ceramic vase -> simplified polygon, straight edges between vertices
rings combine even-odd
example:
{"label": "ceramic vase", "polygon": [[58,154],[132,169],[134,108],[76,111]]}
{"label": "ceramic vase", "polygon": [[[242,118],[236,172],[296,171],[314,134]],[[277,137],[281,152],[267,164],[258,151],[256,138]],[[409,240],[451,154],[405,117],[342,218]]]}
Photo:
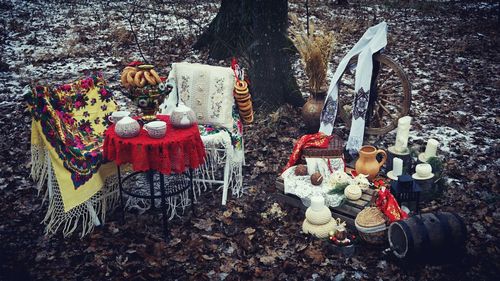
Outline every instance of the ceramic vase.
{"label": "ceramic vase", "polygon": [[326,90],[314,93],[316,92],[311,92],[310,96],[302,108],[302,115],[304,122],[306,126],[306,130],[310,133],[315,133],[319,131],[320,123],[320,118],[323,107],[325,100],[326,94]]}

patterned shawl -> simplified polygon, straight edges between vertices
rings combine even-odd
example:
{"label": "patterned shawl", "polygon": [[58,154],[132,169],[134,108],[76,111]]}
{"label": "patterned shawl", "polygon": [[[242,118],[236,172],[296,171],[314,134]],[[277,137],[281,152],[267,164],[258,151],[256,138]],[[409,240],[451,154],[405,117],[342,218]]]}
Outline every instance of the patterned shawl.
{"label": "patterned shawl", "polygon": [[102,187],[107,176],[115,172],[113,162],[103,165],[104,161],[102,155],[103,133],[108,124],[108,116],[117,108],[111,92],[105,85],[105,81],[102,74],[98,73],[70,84],[66,84],[54,87],[35,86],[32,92],[27,96],[28,108],[33,116],[31,141],[32,146],[41,147],[48,150],[51,163],[59,185],[66,212],[86,201],[96,193]]}

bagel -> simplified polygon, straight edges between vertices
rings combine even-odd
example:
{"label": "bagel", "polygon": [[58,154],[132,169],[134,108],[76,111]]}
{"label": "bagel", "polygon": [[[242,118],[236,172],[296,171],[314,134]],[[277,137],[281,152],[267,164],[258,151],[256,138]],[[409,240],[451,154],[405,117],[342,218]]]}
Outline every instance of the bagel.
{"label": "bagel", "polygon": [[239,89],[235,89],[235,92],[240,95],[246,94],[249,93],[249,89],[247,88],[241,90]]}
{"label": "bagel", "polygon": [[243,118],[243,121],[247,124],[248,124],[252,123],[254,119],[254,115],[252,113],[250,116],[246,117]]}
{"label": "bagel", "polygon": [[248,101],[251,99],[250,95],[242,97],[235,97],[236,100],[238,104],[247,102]]}
{"label": "bagel", "polygon": [[123,69],[124,73],[126,70],[127,72],[131,70],[133,70],[137,71],[137,68],[131,66],[127,66]]}
{"label": "bagel", "polygon": [[250,94],[248,93],[243,95],[239,94],[235,94],[233,95],[235,99],[239,100],[244,99],[246,99],[250,97]]}
{"label": "bagel", "polygon": [[141,88],[145,86],[147,81],[146,80],[143,75],[140,80],[138,85],[137,86]]}
{"label": "bagel", "polygon": [[237,82],[236,80],[235,87],[237,91],[243,91],[248,89],[248,83],[247,85],[246,81],[242,80],[238,80]]}
{"label": "bagel", "polygon": [[162,81],[160,77],[157,72],[153,69],[152,69],[149,71],[152,76],[153,76],[157,83],[161,83]]}
{"label": "bagel", "polygon": [[248,109],[250,110],[242,111],[240,109],[239,113],[241,117],[246,118],[251,115],[253,114],[253,113],[252,109]]}
{"label": "bagel", "polygon": [[124,70],[121,75],[121,78],[120,78],[122,86],[126,87],[124,88],[128,88],[130,87],[130,83],[129,85],[127,78],[127,75],[129,71]]}
{"label": "bagel", "polygon": [[134,84],[137,86],[139,86],[141,82],[141,78],[143,78],[143,75],[144,71],[140,70],[139,71],[138,70],[134,76]]}
{"label": "bagel", "polygon": [[251,102],[245,102],[247,103],[243,103],[239,104],[239,107],[240,111],[247,111],[252,109],[252,106]]}
{"label": "bagel", "polygon": [[144,73],[144,77],[147,82],[151,85],[153,85],[153,86],[157,84],[156,79],[149,73],[151,72],[145,71]]}
{"label": "bagel", "polygon": [[127,81],[130,86],[134,86],[135,85],[134,81],[134,77],[136,73],[135,69],[127,72]]}

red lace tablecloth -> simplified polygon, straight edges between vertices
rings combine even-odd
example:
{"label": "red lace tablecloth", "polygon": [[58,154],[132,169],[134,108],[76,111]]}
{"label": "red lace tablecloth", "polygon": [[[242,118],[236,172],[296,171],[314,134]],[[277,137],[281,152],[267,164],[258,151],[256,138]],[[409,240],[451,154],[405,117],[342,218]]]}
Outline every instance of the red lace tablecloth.
{"label": "red lace tablecloth", "polygon": [[174,128],[170,123],[169,116],[157,116],[157,118],[167,123],[167,130],[166,134],[163,138],[157,139],[149,137],[146,131],[142,129],[138,136],[131,138],[121,138],[115,132],[113,124],[106,131],[103,152],[105,158],[114,161],[118,165],[127,163],[131,163],[134,171],[142,171],[155,170],[163,174],[182,173],[188,168],[196,169],[205,162],[205,149],[199,133],[198,126],[194,125],[189,128],[183,129]]}

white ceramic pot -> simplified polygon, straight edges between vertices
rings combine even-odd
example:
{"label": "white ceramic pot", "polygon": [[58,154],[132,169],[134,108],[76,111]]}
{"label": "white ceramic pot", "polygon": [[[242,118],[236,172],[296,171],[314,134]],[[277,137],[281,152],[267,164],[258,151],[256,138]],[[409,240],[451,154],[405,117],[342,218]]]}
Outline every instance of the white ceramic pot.
{"label": "white ceramic pot", "polygon": [[112,113],[109,117],[108,115],[108,120],[113,123],[116,123],[121,120],[121,119],[130,115],[130,112],[128,111],[114,111],[116,112],[112,112]]}
{"label": "white ceramic pot", "polygon": [[167,128],[167,126],[166,122],[162,121],[153,121],[146,124],[145,124],[143,128],[147,131],[149,136],[153,138],[161,138],[165,136]]}
{"label": "white ceramic pot", "polygon": [[195,115],[192,109],[183,104],[179,104],[173,111],[170,116],[170,120],[173,126],[177,128],[186,128],[191,126],[195,123],[196,119]]}
{"label": "white ceramic pot", "polygon": [[430,164],[425,163],[423,164],[419,164],[417,165],[415,170],[418,176],[421,177],[427,177],[431,174],[432,170],[432,168]]}
{"label": "white ceramic pot", "polygon": [[128,116],[126,116],[116,123],[115,127],[115,131],[118,136],[125,138],[129,138],[134,137],[138,135],[140,131],[140,126],[138,122],[132,118]]}

